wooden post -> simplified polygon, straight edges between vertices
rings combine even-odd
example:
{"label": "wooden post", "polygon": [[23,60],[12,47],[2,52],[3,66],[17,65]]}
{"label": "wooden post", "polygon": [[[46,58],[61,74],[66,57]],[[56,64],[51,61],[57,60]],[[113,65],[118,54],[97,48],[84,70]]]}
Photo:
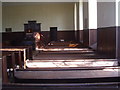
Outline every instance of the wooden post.
{"label": "wooden post", "polygon": [[23,53],[24,57],[24,69],[26,69],[26,49],[24,49],[24,55]]}
{"label": "wooden post", "polygon": [[8,80],[7,67],[7,63],[6,56],[3,56],[2,61],[2,83],[8,83],[9,80]]}
{"label": "wooden post", "polygon": [[21,51],[19,51],[19,65],[21,69],[22,67],[22,60],[21,55]]}
{"label": "wooden post", "polygon": [[15,60],[15,53],[12,53],[12,68],[15,69],[15,63],[16,65]]}

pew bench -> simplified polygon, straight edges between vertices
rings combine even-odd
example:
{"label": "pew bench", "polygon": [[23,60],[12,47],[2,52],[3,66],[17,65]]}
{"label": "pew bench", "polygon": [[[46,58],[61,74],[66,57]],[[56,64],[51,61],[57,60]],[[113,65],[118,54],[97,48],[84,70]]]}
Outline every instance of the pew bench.
{"label": "pew bench", "polygon": [[[21,69],[22,67],[22,63],[23,65],[26,59],[26,54],[25,49],[21,49],[13,48],[3,48],[1,49],[0,50],[0,51],[5,52],[12,52],[10,53],[14,52],[18,54],[18,60],[15,62],[18,62],[20,66]],[[22,54],[23,52],[23,56]]]}
{"label": "pew bench", "polygon": [[14,73],[15,81],[17,83],[90,83],[107,82],[119,82],[118,79],[120,76],[118,73],[118,72],[120,69],[120,67],[103,67],[105,68],[90,69],[92,70],[88,69],[83,69],[79,70],[79,69],[74,70],[68,69],[70,70],[65,69],[55,70],[48,70],[32,69],[18,69],[18,70],[16,69]]}
{"label": "pew bench", "polygon": [[1,59],[2,63],[2,83],[4,84],[8,84],[12,82],[9,80],[12,80],[13,82],[14,78],[14,70],[20,68],[18,69],[23,68],[24,63],[22,63],[21,59],[22,61],[21,52],[24,52],[20,49],[14,49],[16,48],[12,49],[14,48],[10,49],[6,48],[4,49],[0,49],[2,52],[2,59],[1,57],[2,61]]}
{"label": "pew bench", "polygon": [[[5,84],[10,83],[10,81],[9,81],[11,74],[13,77],[12,72],[14,72],[15,66],[15,62],[16,58],[15,57],[15,53],[13,52],[2,52],[2,59],[1,57],[2,61],[1,59],[2,63],[2,83]],[[8,58],[9,57],[11,58]]]}
{"label": "pew bench", "polygon": [[118,60],[116,59],[80,59],[70,60],[72,59],[68,60],[64,60],[60,59],[62,60],[26,60],[25,65],[26,63],[26,68],[37,68],[41,69],[50,68],[48,69],[55,68],[77,68],[92,67],[96,67],[94,68],[101,67],[106,67],[106,66],[108,67],[111,66],[109,67],[114,66],[118,66]]}
{"label": "pew bench", "polygon": [[[26,68],[25,63],[26,59],[31,59],[32,61],[32,55],[31,57],[32,53],[31,47],[24,46],[20,46],[12,47],[14,46],[10,46],[8,47],[4,47],[0,49],[0,51],[5,52],[18,52],[18,57],[19,57],[18,61],[21,69],[23,64],[25,69],[25,66]],[[31,52],[31,53],[30,54],[30,52]]]}
{"label": "pew bench", "polygon": [[[91,60],[85,59],[87,60],[40,60],[42,61],[37,60],[31,61],[33,60],[26,61],[26,69],[16,69],[14,73],[15,80],[17,80],[14,82],[25,83],[59,83],[78,83],[87,83],[104,82],[118,82],[118,76],[119,78],[118,72],[120,69],[120,67],[117,66],[117,63],[116,65],[114,64],[118,61],[115,59],[94,59],[96,60],[90,59]],[[102,63],[100,64],[98,66],[98,63]],[[86,66],[85,64],[86,61]],[[92,62],[91,64],[89,63]],[[84,62],[84,66],[83,64]]]}
{"label": "pew bench", "polygon": [[[10,88],[13,90],[13,86],[14,87],[16,88],[14,90],[17,88],[19,89],[24,88],[23,90],[29,89],[34,87],[34,89],[33,90],[37,87],[41,88],[44,87],[59,87],[70,88],[72,84],[72,88],[75,87],[79,88],[79,90],[81,86],[87,87],[92,86],[96,87],[101,86],[107,87],[105,86],[111,87],[109,86],[116,87],[119,83],[119,81],[118,80],[120,76],[119,76],[118,72],[120,68],[116,66],[112,67],[86,67],[79,69],[81,68],[64,68],[54,69],[56,68],[50,69],[44,69],[37,68],[39,69],[33,68],[29,68],[23,69],[25,68],[14,69],[14,82],[10,82],[9,79],[6,79],[2,85],[4,89],[2,90]],[[7,63],[3,62],[5,72],[5,64],[7,70]],[[8,77],[6,73],[4,76]],[[5,59],[3,58],[4,60],[2,61],[5,61]],[[70,61],[71,63],[71,60]]]}
{"label": "pew bench", "polygon": [[[15,68],[15,65],[17,65],[16,63],[16,59],[15,52],[7,52],[3,51],[2,54],[2,58],[6,58],[7,62],[7,68]],[[18,64],[19,66],[20,64],[21,63]],[[3,67],[4,67],[4,66],[3,65]]]}
{"label": "pew bench", "polygon": [[28,59],[32,60],[33,58],[32,59],[33,52],[32,54],[33,50],[32,52],[32,46],[7,46],[5,47],[5,46],[1,48],[14,48],[12,49],[16,48],[21,49],[25,48],[26,50],[26,59]]}

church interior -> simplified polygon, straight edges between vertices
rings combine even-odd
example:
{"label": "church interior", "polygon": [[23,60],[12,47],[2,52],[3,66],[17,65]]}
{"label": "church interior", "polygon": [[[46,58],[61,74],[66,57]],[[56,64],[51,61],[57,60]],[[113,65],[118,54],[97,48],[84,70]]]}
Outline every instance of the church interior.
{"label": "church interior", "polygon": [[120,8],[120,4],[119,0],[114,0],[110,2],[102,2],[98,0],[79,0],[76,2],[10,2],[6,2],[3,0],[0,4],[0,56],[1,76],[0,80],[2,83],[2,90],[64,90],[92,90],[93,87],[96,90],[101,90],[100,87],[104,90],[110,88],[110,90],[118,90],[120,82],[119,80],[120,74],[119,75],[120,65]]}

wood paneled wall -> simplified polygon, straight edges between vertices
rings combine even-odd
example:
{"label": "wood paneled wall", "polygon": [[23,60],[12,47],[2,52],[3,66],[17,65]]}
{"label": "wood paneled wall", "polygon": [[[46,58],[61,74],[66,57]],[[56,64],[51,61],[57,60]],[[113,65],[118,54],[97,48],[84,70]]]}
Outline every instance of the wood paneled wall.
{"label": "wood paneled wall", "polygon": [[83,44],[88,47],[89,47],[94,44],[97,43],[97,30],[95,29],[85,29],[80,32],[81,38],[80,36],[81,40],[82,42],[83,40]]}
{"label": "wood paneled wall", "polygon": [[23,32],[5,32],[1,33],[2,35],[2,40],[3,46],[12,45],[20,45],[23,40],[25,36],[25,33]]}
{"label": "wood paneled wall", "polygon": [[85,29],[84,31],[83,29],[83,42],[84,46],[87,46],[88,48],[89,44],[89,29]]}
{"label": "wood paneled wall", "polygon": [[89,39],[89,46],[93,45],[93,44],[97,43],[97,30],[95,29],[90,29],[89,32],[89,36],[90,34]]}
{"label": "wood paneled wall", "polygon": [[85,30],[79,30],[75,31],[77,32],[77,42],[82,42],[84,45],[89,47],[90,46],[96,43],[97,43],[97,30],[95,29],[87,29]]}
{"label": "wood paneled wall", "polygon": [[77,30],[76,33],[77,37],[76,35],[76,41],[79,42],[83,43],[83,30]]}
{"label": "wood paneled wall", "polygon": [[[62,38],[64,41],[75,41],[75,31],[73,30],[69,30],[71,31],[58,31],[57,34],[57,38],[59,42]],[[48,31],[42,31],[42,33],[44,37],[42,37],[46,40],[43,42],[47,43],[50,42],[50,32]]]}
{"label": "wood paneled wall", "polygon": [[83,30],[80,30],[80,41],[83,42]]}
{"label": "wood paneled wall", "polygon": [[98,53],[99,52],[108,56],[112,58],[116,58],[116,27],[106,27],[104,28],[98,28],[97,37],[97,43],[98,47],[97,45],[98,49]]}
{"label": "wood paneled wall", "polygon": [[63,39],[66,41],[75,41],[75,31],[73,30],[69,30],[71,31],[58,31],[58,40]]}
{"label": "wood paneled wall", "polygon": [[[18,45],[23,41],[23,40],[25,36],[25,33],[23,32],[4,32],[2,33],[0,33],[1,34],[2,34],[2,38],[3,46],[6,45],[4,46],[9,45],[15,45],[13,44]],[[74,30],[71,30],[67,31],[58,31],[57,33],[58,37],[57,35],[58,39],[59,42],[61,40],[59,39],[64,39],[64,41],[75,41],[75,31]],[[43,35],[43,39],[45,44],[48,44],[46,43],[50,42],[50,32],[48,31],[43,31],[41,32]]]}
{"label": "wood paneled wall", "polygon": [[120,27],[118,27],[117,30],[118,30],[117,35],[118,33],[117,41],[118,45],[117,49],[118,53],[117,51],[118,55],[118,59],[120,64]]}
{"label": "wood paneled wall", "polygon": [[21,39],[22,40],[24,38],[25,34],[24,32],[3,32],[2,35],[2,39],[4,40],[8,40]]}

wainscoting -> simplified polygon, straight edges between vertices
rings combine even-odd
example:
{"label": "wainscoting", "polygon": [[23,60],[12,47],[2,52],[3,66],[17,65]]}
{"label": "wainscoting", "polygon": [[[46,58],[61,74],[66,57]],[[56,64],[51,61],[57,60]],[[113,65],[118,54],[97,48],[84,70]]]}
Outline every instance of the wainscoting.
{"label": "wainscoting", "polygon": [[97,30],[95,29],[90,29],[89,32],[89,46],[90,46],[97,43]]}
{"label": "wainscoting", "polygon": [[[2,33],[0,33],[1,34],[2,34],[2,38],[3,46],[15,45],[13,44],[17,45],[21,45],[20,44],[23,40],[25,37],[25,32],[4,32]],[[75,31],[73,30],[64,31],[66,30],[62,31],[58,31],[57,34],[58,41],[62,40],[67,41],[75,41]],[[50,31],[43,31],[41,32],[43,36],[42,38],[44,43],[47,44],[49,41],[50,43]]]}
{"label": "wainscoting", "polygon": [[18,45],[20,45],[23,40],[25,36],[25,33],[23,32],[5,32],[1,33],[2,35],[2,45],[5,46]]}
{"label": "wainscoting", "polygon": [[97,48],[98,46],[98,52],[106,55],[112,58],[116,58],[116,27],[107,27],[103,28],[98,28],[97,35],[97,46],[98,44]]}
{"label": "wainscoting", "polygon": [[84,46],[89,46],[89,29],[84,29],[83,32],[83,42]]}
{"label": "wainscoting", "polygon": [[77,42],[81,42],[82,43],[86,46],[88,46],[88,47],[97,43],[97,30],[95,29],[85,29],[83,30],[77,30]]}
{"label": "wainscoting", "polygon": [[83,30],[77,30],[76,34],[77,36],[76,37],[76,41],[79,42],[83,43]]}
{"label": "wainscoting", "polygon": [[[75,41],[75,31],[73,30],[69,30],[67,31],[58,31],[57,34],[57,38],[58,40],[57,41],[63,40],[66,41]],[[50,42],[50,31],[42,31],[42,33],[44,37],[42,38],[45,38],[46,42],[45,40],[46,43]]]}
{"label": "wainscoting", "polygon": [[83,30],[80,30],[80,42],[83,42]]}
{"label": "wainscoting", "polygon": [[118,32],[117,31],[118,36],[117,40],[118,44],[117,50],[119,63],[120,63],[120,27],[117,28]]}

